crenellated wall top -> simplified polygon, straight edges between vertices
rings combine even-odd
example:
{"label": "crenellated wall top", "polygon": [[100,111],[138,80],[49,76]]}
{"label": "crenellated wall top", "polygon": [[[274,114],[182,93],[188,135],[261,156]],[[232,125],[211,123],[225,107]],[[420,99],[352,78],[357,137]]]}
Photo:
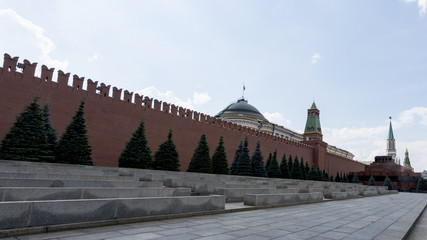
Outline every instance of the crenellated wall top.
{"label": "crenellated wall top", "polygon": [[0,68],[0,75],[13,77],[24,80],[33,80],[40,81],[40,84],[56,84],[60,87],[64,87],[71,88],[75,91],[83,91],[88,96],[93,95],[100,98],[111,99],[114,101],[120,101],[126,104],[131,104],[154,111],[158,111],[178,117],[207,124],[212,127],[224,128],[233,131],[240,132],[244,135],[251,135],[256,136],[261,139],[288,144],[297,148],[313,150],[313,146],[289,139],[274,135],[251,128],[218,119],[212,116],[189,109],[145,96],[115,86],[107,85],[91,79],[85,80],[85,77],[80,77],[75,74],[72,76],[71,85],[69,83],[71,73],[65,73],[61,70],[57,70],[57,78],[53,79],[55,69],[42,65],[40,77],[35,75],[37,64],[36,62],[32,63],[25,59],[22,64],[18,63],[19,57],[12,57],[5,52],[4,57],[3,68]]}

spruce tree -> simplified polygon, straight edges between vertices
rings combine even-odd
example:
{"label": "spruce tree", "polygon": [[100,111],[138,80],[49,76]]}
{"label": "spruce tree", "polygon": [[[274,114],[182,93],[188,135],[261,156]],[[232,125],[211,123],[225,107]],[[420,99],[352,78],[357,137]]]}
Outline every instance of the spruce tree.
{"label": "spruce tree", "polygon": [[317,172],[314,168],[314,165],[312,164],[311,168],[308,175],[308,180],[317,180],[318,176],[317,178]]}
{"label": "spruce tree", "polygon": [[289,155],[288,162],[288,168],[290,172],[290,178],[294,178],[292,176],[292,170],[293,162],[292,155]]}
{"label": "spruce tree", "polygon": [[290,178],[290,171],[288,167],[286,156],[285,153],[282,158],[282,160],[280,164],[281,176],[283,178]]}
{"label": "spruce tree", "polygon": [[384,181],[384,186],[387,186],[388,190],[393,190],[392,182],[390,178],[387,176],[386,177]]}
{"label": "spruce tree", "polygon": [[323,181],[322,178],[322,172],[319,167],[318,167],[316,171],[316,175],[317,179],[315,180],[319,181]]}
{"label": "spruce tree", "polygon": [[119,167],[134,168],[147,169],[151,169],[153,163],[151,155],[151,150],[147,145],[147,141],[145,135],[145,127],[143,119],[130,139],[127,143],[120,156],[118,161]]}
{"label": "spruce tree", "polygon": [[303,180],[307,180],[307,175],[305,171],[305,168],[303,159],[301,156],[300,167],[302,174],[302,178]]}
{"label": "spruce tree", "polygon": [[55,161],[59,163],[75,164],[88,165],[93,165],[91,157],[91,148],[88,141],[87,131],[84,116],[84,106],[85,102],[81,101],[80,105],[76,113],[67,127],[61,138],[58,142],[55,152]]}
{"label": "spruce tree", "polygon": [[322,181],[326,181],[330,179],[328,178],[325,170],[323,170],[322,173]]}
{"label": "spruce tree", "polygon": [[234,158],[231,166],[230,173],[232,175],[237,175],[237,166],[238,160],[243,149],[243,143],[241,140],[240,143],[237,149],[236,149]]}
{"label": "spruce tree", "polygon": [[180,164],[179,159],[178,153],[176,149],[176,147],[172,139],[172,130],[170,130],[168,134],[168,139],[162,143],[160,145],[158,150],[155,154],[154,156],[153,169],[160,170],[175,171],[179,171]]}
{"label": "spruce tree", "polygon": [[252,171],[251,161],[250,160],[248,146],[248,140],[246,136],[244,143],[243,148],[238,160],[237,165],[237,175],[248,176],[252,176],[253,172]]}
{"label": "spruce tree", "polygon": [[42,113],[43,118],[44,126],[47,136],[48,144],[49,144],[49,148],[52,152],[52,156],[53,155],[57,142],[57,135],[55,130],[51,125],[50,120],[50,116],[49,107],[48,103],[45,103],[42,110],[43,114]]}
{"label": "spruce tree", "polygon": [[357,172],[356,171],[352,180],[352,183],[360,183]]}
{"label": "spruce tree", "polygon": [[50,162],[54,160],[54,156],[49,144],[43,116],[42,110],[37,102],[39,98],[35,97],[33,101],[28,105],[24,109],[16,119],[15,123],[2,141],[0,151],[0,158],[7,160],[33,161],[36,162]]}
{"label": "spruce tree", "polygon": [[324,171],[320,171],[320,170],[319,168],[319,172],[320,178],[319,176],[319,181],[325,181],[325,176]]}
{"label": "spruce tree", "polygon": [[330,181],[330,179],[328,174],[325,170],[325,181]]}
{"label": "spruce tree", "polygon": [[270,167],[272,159],[272,153],[269,153],[269,155],[266,162],[265,168],[267,173],[268,173],[268,170]]}
{"label": "spruce tree", "polygon": [[297,155],[296,157],[295,155],[295,159],[292,165],[291,175],[293,179],[301,179],[303,178],[301,168],[300,170],[300,165],[298,159]]}
{"label": "spruce tree", "polygon": [[341,181],[338,171],[335,178],[335,182],[341,182]]}
{"label": "spruce tree", "polygon": [[427,187],[426,180],[421,176],[418,182],[416,190],[419,191],[427,191]]}
{"label": "spruce tree", "polygon": [[263,157],[260,148],[260,141],[258,141],[256,147],[256,148],[251,159],[251,161],[253,176],[260,177],[266,177],[266,171],[264,166]]}
{"label": "spruce tree", "polygon": [[344,181],[345,183],[349,183],[349,179],[348,174],[344,174]]}
{"label": "spruce tree", "polygon": [[195,150],[192,158],[188,167],[187,172],[212,173],[212,165],[211,160],[209,156],[209,148],[206,139],[206,135],[202,134],[200,139],[198,145]]}
{"label": "spruce tree", "polygon": [[371,175],[369,180],[368,183],[369,186],[376,186],[376,184],[373,176]]}
{"label": "spruce tree", "polygon": [[228,162],[225,150],[223,137],[221,136],[217,147],[212,157],[212,173],[217,174],[229,174]]}
{"label": "spruce tree", "polygon": [[306,179],[309,180],[309,176],[310,168],[307,161],[306,163],[305,161],[305,165],[304,170],[306,175]]}
{"label": "spruce tree", "polygon": [[271,161],[269,169],[267,171],[267,176],[270,178],[280,178],[281,176],[281,174],[279,166],[277,159],[277,151],[275,150],[271,159]]}

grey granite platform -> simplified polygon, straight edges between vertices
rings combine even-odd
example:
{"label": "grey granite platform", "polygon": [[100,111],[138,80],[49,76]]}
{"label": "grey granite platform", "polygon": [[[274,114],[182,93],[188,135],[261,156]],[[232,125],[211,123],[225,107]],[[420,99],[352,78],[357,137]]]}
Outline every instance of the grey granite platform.
{"label": "grey granite platform", "polygon": [[[427,205],[427,194],[407,193],[396,194],[337,201],[328,201],[303,205],[247,211],[243,211],[221,214],[136,223],[110,226],[23,236],[9,239],[51,239],[72,240],[76,239],[87,240],[107,239],[112,240],[145,239],[242,239],[316,239],[320,240],[329,239],[385,239],[389,240],[402,239],[406,236],[416,220]],[[233,203],[235,209],[239,209],[237,205]]]}

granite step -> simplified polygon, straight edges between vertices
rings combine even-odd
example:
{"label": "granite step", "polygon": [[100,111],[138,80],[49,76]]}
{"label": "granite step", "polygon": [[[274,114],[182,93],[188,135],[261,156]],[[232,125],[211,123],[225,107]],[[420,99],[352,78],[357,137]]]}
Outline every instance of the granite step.
{"label": "granite step", "polygon": [[51,200],[83,199],[119,198],[153,197],[189,196],[192,194],[189,188],[164,188],[166,187],[158,188],[95,188],[55,187],[0,187],[0,202],[15,201],[28,201]]}

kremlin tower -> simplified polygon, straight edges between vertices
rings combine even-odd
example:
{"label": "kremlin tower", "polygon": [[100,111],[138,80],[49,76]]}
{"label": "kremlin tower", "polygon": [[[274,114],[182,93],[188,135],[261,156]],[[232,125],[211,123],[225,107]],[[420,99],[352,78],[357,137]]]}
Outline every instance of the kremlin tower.
{"label": "kremlin tower", "polygon": [[389,130],[386,149],[386,155],[392,157],[393,162],[398,163],[396,157],[396,149],[394,136],[392,127],[391,116],[390,119]]}

